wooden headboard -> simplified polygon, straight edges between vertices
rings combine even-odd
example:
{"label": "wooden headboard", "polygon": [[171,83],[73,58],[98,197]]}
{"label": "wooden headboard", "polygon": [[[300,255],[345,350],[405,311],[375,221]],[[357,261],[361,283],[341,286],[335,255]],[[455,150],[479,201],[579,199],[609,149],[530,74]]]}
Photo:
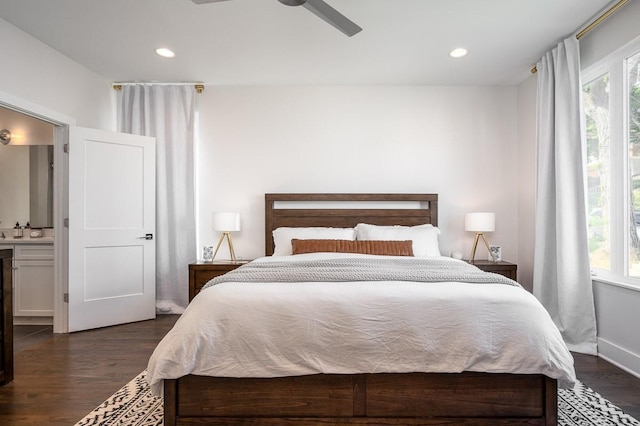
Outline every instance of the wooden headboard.
{"label": "wooden headboard", "polygon": [[[438,194],[301,194],[265,194],[265,249],[266,255],[272,255],[274,248],[272,231],[280,227],[353,227],[359,223],[366,223],[378,225],[400,225],[411,226],[430,223],[437,227],[438,221]],[[385,202],[389,204],[389,208],[384,207]],[[362,209],[355,206],[362,203]],[[320,204],[325,204],[327,208],[322,208]],[[400,207],[405,202],[407,206]],[[275,203],[282,203],[278,207]]]}

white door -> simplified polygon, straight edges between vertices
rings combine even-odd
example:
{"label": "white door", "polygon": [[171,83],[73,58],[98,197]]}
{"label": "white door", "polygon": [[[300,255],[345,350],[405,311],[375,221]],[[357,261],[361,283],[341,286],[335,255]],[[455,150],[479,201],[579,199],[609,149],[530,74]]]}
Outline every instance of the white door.
{"label": "white door", "polygon": [[155,138],[74,127],[69,127],[69,258],[68,323],[70,332],[155,318],[155,200]]}

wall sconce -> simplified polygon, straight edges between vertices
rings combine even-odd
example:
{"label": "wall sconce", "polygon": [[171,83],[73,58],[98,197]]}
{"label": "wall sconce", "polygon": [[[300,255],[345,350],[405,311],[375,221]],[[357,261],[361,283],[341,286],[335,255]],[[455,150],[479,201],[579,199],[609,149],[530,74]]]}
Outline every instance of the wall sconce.
{"label": "wall sconce", "polygon": [[0,129],[0,142],[5,145],[9,144],[11,140],[11,136],[12,136],[10,131],[6,129],[2,129],[1,131]]}
{"label": "wall sconce", "polygon": [[485,236],[485,232],[491,232],[495,231],[495,214],[488,212],[476,212],[474,213],[469,213],[465,215],[465,231],[476,232],[470,259],[470,263],[473,263],[478,242],[481,236],[487,249],[495,263],[495,257],[491,250],[489,245]]}
{"label": "wall sconce", "polygon": [[237,260],[235,254],[230,233],[240,231],[240,216],[238,213],[220,212],[213,213],[213,229],[222,233],[216,247],[213,257],[214,259],[224,239],[227,238],[231,260],[235,262]]}

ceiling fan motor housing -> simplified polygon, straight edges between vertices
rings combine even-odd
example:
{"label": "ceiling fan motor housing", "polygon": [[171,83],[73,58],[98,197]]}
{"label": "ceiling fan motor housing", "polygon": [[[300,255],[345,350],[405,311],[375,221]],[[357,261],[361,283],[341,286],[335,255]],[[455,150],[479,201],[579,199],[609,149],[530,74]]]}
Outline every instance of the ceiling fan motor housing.
{"label": "ceiling fan motor housing", "polygon": [[298,6],[302,5],[306,3],[306,0],[277,0],[281,3],[290,6]]}

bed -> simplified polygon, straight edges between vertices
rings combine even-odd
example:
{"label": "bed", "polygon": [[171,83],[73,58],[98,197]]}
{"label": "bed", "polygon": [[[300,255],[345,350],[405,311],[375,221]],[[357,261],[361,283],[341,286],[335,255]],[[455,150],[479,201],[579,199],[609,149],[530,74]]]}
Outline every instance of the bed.
{"label": "bed", "polygon": [[[274,353],[299,351],[298,336],[287,351],[277,348],[270,351],[258,350],[248,336],[262,329],[262,322],[238,316],[234,323],[236,339],[232,338],[236,353],[228,357],[219,355],[206,332],[189,328],[215,321],[195,314],[206,315],[207,311],[223,311],[237,302],[225,303],[221,294],[232,289],[232,283],[221,283],[199,293],[174,328],[157,348],[150,361],[148,376],[153,388],[162,390],[164,398],[165,425],[198,424],[227,425],[326,425],[330,424],[373,425],[439,425],[443,424],[488,425],[557,425],[557,384],[570,385],[574,379],[572,359],[556,329],[540,337],[552,341],[554,356],[542,356],[553,360],[529,359],[527,354],[510,353],[509,336],[498,353],[491,356],[506,358],[514,370],[505,372],[502,365],[494,367],[490,356],[474,356],[473,368],[457,371],[458,356],[436,356],[443,346],[466,356],[475,338],[459,340],[454,337],[421,355],[437,364],[445,364],[445,372],[434,371],[409,349],[400,352],[381,346],[382,362],[372,364],[369,355],[355,355],[363,364],[356,367],[296,352],[296,357],[306,357],[300,365],[286,366],[281,360],[266,368]],[[429,224],[437,226],[438,196],[434,194],[265,194],[265,251],[268,257],[275,253],[274,230],[284,228],[324,227],[349,228],[361,223],[383,226],[395,225],[414,226]],[[327,295],[327,289],[319,283],[308,283],[319,288],[285,287],[289,291],[271,290],[288,283],[242,283],[244,297],[262,297],[262,302],[245,310],[253,312],[264,305],[273,310],[287,310],[274,304],[285,293],[299,301],[286,306],[306,312],[314,311],[314,302],[306,306],[304,298],[310,294]],[[525,303],[522,313],[504,314],[510,330],[539,323],[526,309],[545,310],[523,289],[504,285],[499,293],[513,293],[518,301],[509,304]],[[452,303],[439,292],[444,291],[457,301],[456,286],[473,293],[473,301],[482,299],[496,284],[481,286],[465,283],[438,284],[419,287],[434,289],[440,308]],[[362,283],[350,283],[340,289],[340,299],[330,303],[356,306],[360,297],[366,301],[371,288],[387,291],[381,285],[359,288]],[[413,317],[420,327],[410,322],[408,327],[420,335],[442,317],[428,312]],[[343,346],[356,353],[361,342],[345,330],[345,340],[327,350],[327,356],[343,351]],[[244,352],[258,352],[264,363],[244,364],[235,357]],[[397,283],[389,295],[414,291],[417,283]],[[313,261],[324,260],[325,254],[310,253],[290,257]],[[504,315],[496,312],[507,308],[490,300],[491,311],[483,310],[481,315]],[[332,322],[331,328],[336,329],[341,317],[331,311],[321,322]],[[420,365],[415,368],[402,365],[413,353]],[[313,351],[322,352],[322,337],[306,343],[310,346],[320,342]],[[290,339],[296,329],[284,326],[281,335]],[[264,258],[259,266],[278,259],[274,256]],[[216,340],[225,341],[216,327]],[[480,304],[472,301],[469,313]],[[349,254],[347,258],[369,255]],[[551,322],[547,315],[542,322]]]}

